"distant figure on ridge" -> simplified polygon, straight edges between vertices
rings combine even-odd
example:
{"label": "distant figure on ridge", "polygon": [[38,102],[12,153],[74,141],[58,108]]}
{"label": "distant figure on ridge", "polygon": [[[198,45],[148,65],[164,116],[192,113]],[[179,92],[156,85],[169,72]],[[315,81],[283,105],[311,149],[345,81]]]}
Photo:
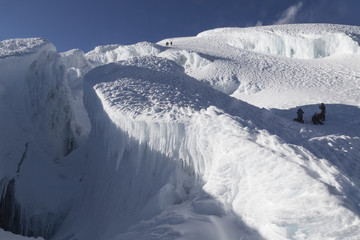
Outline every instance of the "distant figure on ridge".
{"label": "distant figure on ridge", "polygon": [[319,113],[314,113],[314,116],[313,114],[312,120],[313,124],[318,125],[318,124],[323,125],[323,121],[322,123],[320,115]]}
{"label": "distant figure on ridge", "polygon": [[301,123],[304,123],[303,116],[304,113],[302,109],[300,107],[297,111],[297,118],[296,118],[292,120],[297,121]]}
{"label": "distant figure on ridge", "polygon": [[321,103],[319,107],[319,109],[321,109],[320,117],[321,121],[325,121],[325,118],[326,108],[324,104],[325,103]]}
{"label": "distant figure on ridge", "polygon": [[170,45],[169,44],[169,42],[166,42],[166,46]]}
{"label": "distant figure on ridge", "polygon": [[173,44],[171,40],[170,45],[172,45]]}

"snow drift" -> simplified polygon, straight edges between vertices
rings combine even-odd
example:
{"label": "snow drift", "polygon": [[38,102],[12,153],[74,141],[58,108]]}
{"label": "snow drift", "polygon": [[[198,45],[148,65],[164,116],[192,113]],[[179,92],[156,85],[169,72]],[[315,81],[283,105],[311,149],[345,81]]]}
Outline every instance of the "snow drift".
{"label": "snow drift", "polygon": [[[285,25],[241,29],[237,28],[216,29],[204,32],[195,37],[171,39],[173,46],[165,47],[166,39],[157,44],[141,43],[128,46],[115,45],[99,46],[89,53],[73,50],[58,55],[51,44],[41,39],[15,40],[2,50],[8,57],[1,58],[1,95],[6,102],[1,102],[0,109],[7,117],[1,120],[1,130],[13,136],[8,143],[2,136],[1,154],[2,212],[11,217],[1,219],[3,228],[24,234],[54,239],[318,239],[357,239],[360,235],[360,177],[359,149],[360,131],[353,127],[359,124],[359,44],[360,28],[353,26],[329,25]],[[324,126],[302,125],[291,120],[299,106],[303,108],[307,123],[320,102],[325,102],[328,111],[327,119]],[[65,148],[71,145],[69,139],[75,139],[76,150]],[[15,63],[23,67],[23,74],[14,70]],[[17,97],[19,92],[29,92],[24,99]],[[53,131],[50,119],[58,120]],[[37,87],[26,83],[27,79],[35,82]],[[5,212],[8,203],[12,210]],[[81,122],[82,128],[77,127],[76,122]],[[10,44],[15,50],[12,54]]]}

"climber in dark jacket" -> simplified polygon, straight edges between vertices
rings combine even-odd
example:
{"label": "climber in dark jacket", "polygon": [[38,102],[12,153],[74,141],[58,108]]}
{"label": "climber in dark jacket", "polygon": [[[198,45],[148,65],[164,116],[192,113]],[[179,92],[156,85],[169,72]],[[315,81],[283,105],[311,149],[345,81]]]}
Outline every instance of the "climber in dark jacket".
{"label": "climber in dark jacket", "polygon": [[297,111],[297,115],[298,117],[292,120],[297,121],[301,123],[304,123],[303,116],[304,113],[302,109],[300,107]]}
{"label": "climber in dark jacket", "polygon": [[326,108],[324,104],[325,103],[321,103],[319,107],[320,110],[321,108],[320,119],[321,121],[325,121],[325,118]]}
{"label": "climber in dark jacket", "polygon": [[316,113],[315,112],[312,118],[312,120],[313,124],[318,125],[318,124],[323,125],[323,122],[321,120],[320,114]]}

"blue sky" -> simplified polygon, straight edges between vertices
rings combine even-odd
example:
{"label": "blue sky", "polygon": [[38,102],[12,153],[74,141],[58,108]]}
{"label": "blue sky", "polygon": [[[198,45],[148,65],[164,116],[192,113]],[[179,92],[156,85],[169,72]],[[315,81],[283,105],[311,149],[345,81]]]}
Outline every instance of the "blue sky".
{"label": "blue sky", "polygon": [[265,25],[291,23],[334,23],[360,26],[360,0],[354,0],[227,0],[101,0],[0,0],[0,40],[13,38],[34,37],[43,37],[49,39],[57,48],[59,52],[77,48],[87,51],[92,50],[95,46],[115,43],[127,45],[143,41],[156,42],[165,38],[188,36],[192,36],[202,31],[220,27],[245,27],[259,25]]}

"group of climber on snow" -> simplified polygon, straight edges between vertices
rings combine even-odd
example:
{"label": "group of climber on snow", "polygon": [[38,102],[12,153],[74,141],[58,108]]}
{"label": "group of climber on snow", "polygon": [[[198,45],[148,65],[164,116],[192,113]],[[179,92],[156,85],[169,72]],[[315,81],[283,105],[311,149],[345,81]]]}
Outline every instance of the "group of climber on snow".
{"label": "group of climber on snow", "polygon": [[[323,125],[323,124],[325,120],[326,107],[325,107],[324,103],[322,103],[319,105],[319,109],[322,111],[319,113],[314,113],[314,115],[312,117],[312,123],[316,125],[321,124],[319,125]],[[304,112],[300,107],[297,111],[297,115],[298,117],[292,120],[297,121],[301,123],[304,123],[303,116]]]}

